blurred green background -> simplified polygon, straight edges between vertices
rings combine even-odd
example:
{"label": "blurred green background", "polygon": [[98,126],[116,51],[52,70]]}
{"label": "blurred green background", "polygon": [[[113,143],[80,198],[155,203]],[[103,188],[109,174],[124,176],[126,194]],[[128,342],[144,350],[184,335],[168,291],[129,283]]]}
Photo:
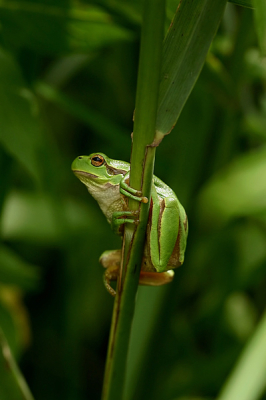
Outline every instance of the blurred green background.
{"label": "blurred green background", "polygon": [[[113,301],[102,284],[102,269],[97,260],[104,250],[118,248],[122,241],[113,234],[98,206],[69,169],[75,156],[100,151],[113,158],[129,161],[139,47],[141,1],[110,0],[82,1],[67,0],[31,1],[9,0],[0,2],[0,195],[1,217],[0,272],[0,325],[36,400],[79,400],[100,398]],[[216,396],[260,318],[266,302],[266,60],[260,57],[251,10],[228,4],[223,20],[209,53],[203,70],[174,130],[163,140],[157,151],[155,173],[174,189],[188,213],[190,230],[185,264],[176,273],[174,283],[162,288],[140,288],[130,351],[126,400],[210,399]],[[4,375],[0,375],[1,400],[13,400],[4,384]],[[176,7],[176,1],[168,1],[167,12],[168,25]]]}

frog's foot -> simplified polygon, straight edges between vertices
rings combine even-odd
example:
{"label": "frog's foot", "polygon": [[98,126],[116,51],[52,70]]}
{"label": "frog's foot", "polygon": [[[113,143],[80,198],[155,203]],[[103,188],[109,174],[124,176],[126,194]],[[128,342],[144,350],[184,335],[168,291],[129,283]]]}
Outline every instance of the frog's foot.
{"label": "frog's foot", "polygon": [[111,281],[117,280],[119,272],[119,267],[116,266],[118,265],[113,265],[109,267],[108,267],[105,272],[103,277],[104,285],[108,292],[115,298],[116,292],[112,287],[110,284]]}
{"label": "frog's foot", "polygon": [[151,286],[160,286],[169,283],[173,280],[174,275],[174,271],[173,270],[169,270],[161,273],[155,272],[149,272],[141,271],[140,276],[139,283],[140,285]]}
{"label": "frog's foot", "polygon": [[130,176],[128,175],[126,175],[125,179],[123,179],[120,183],[120,193],[124,194],[126,196],[139,202],[148,203],[148,198],[143,196],[142,197],[142,192],[135,189],[129,186],[127,182],[129,181],[128,177]]}
{"label": "frog's foot", "polygon": [[104,285],[109,293],[113,296],[114,296],[116,295],[116,291],[111,287],[110,282],[113,281],[117,280],[118,274],[119,274],[121,255],[121,249],[117,250],[110,250],[106,251],[101,255],[99,260],[102,265],[106,270],[103,277]]}

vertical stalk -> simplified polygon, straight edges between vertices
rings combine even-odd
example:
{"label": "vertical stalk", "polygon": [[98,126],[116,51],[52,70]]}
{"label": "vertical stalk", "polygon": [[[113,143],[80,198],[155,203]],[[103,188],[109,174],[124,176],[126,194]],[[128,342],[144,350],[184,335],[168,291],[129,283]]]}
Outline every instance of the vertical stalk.
{"label": "vertical stalk", "polygon": [[[142,191],[143,195],[150,199],[151,186],[155,153],[155,147],[150,146],[154,140],[161,66],[161,59],[165,18],[165,0],[144,0],[143,18],[138,79],[131,160],[130,186]],[[135,305],[135,298],[137,290],[143,250],[145,239],[145,235],[150,203],[139,205],[135,200],[129,200],[129,210],[140,210],[138,226],[129,225],[125,227],[124,242],[123,273],[122,286],[117,292],[114,306],[108,351],[104,381],[102,400],[121,400],[123,396],[126,369],[126,365],[130,334]]]}

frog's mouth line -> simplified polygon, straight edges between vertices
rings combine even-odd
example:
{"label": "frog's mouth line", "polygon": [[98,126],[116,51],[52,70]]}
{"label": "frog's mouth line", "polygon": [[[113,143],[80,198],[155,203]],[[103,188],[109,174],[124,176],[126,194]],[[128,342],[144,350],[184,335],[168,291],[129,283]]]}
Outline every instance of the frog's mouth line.
{"label": "frog's mouth line", "polygon": [[120,174],[124,176],[125,175],[127,171],[120,169],[118,169],[106,164],[107,166],[107,170],[110,175],[118,175]]}
{"label": "frog's mouth line", "polygon": [[73,173],[76,175],[81,175],[87,177],[93,178],[97,178],[99,176],[90,173],[78,170],[73,170]]}

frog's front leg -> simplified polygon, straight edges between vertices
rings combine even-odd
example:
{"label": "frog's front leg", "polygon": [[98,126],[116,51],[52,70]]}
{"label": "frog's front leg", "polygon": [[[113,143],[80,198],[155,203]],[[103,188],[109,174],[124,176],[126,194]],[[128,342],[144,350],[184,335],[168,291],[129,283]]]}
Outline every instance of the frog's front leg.
{"label": "frog's front leg", "polygon": [[120,227],[126,223],[138,224],[139,222],[138,218],[139,214],[139,211],[117,211],[112,214],[111,227],[111,228],[115,233],[120,234],[121,234]]}
{"label": "frog's front leg", "polygon": [[[129,223],[138,224],[139,222],[138,218],[139,214],[139,211],[134,211],[116,211],[112,213],[111,227],[114,232],[120,234],[121,230],[120,228],[122,224]],[[130,198],[139,202],[148,203],[148,199],[145,197],[143,197],[141,192],[131,187],[127,183],[129,179],[129,172],[123,178],[120,183],[120,193],[121,193],[128,198]]]}
{"label": "frog's front leg", "polygon": [[129,186],[127,182],[129,182],[129,171],[123,178],[120,183],[120,193],[121,193],[126,196],[139,202],[148,203],[148,198],[144,196],[142,196],[142,192],[135,189]]}

